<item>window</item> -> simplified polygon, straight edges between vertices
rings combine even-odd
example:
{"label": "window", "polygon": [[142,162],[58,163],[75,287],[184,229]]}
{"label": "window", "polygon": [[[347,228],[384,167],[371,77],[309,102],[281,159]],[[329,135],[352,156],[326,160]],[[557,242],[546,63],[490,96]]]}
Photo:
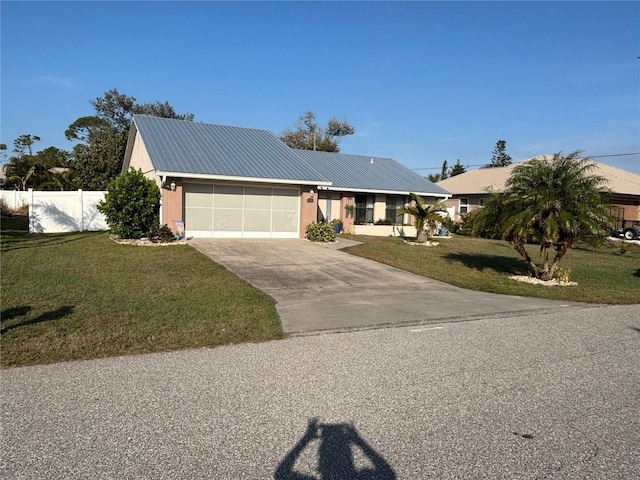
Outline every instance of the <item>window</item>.
{"label": "window", "polygon": [[403,196],[399,196],[387,195],[386,199],[385,220],[391,221],[392,223],[401,224],[403,223],[403,215],[397,215],[397,209],[405,204],[405,199]]}
{"label": "window", "polygon": [[479,206],[482,207],[483,207],[485,202],[485,198],[483,197],[482,196],[479,200]]}
{"label": "window", "polygon": [[459,201],[459,214],[464,214],[468,213],[469,199],[467,198],[460,198]]}
{"label": "window", "polygon": [[355,213],[355,223],[360,224],[373,223],[374,195],[356,195],[355,200],[356,200]]}

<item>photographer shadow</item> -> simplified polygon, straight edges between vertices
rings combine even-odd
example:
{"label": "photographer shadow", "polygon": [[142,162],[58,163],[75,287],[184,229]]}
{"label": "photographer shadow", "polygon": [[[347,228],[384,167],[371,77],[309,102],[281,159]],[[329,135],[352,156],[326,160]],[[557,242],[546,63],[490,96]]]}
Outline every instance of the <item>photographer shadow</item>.
{"label": "photographer shadow", "polygon": [[[350,424],[319,424],[317,419],[311,419],[304,435],[280,463],[274,475],[274,480],[331,480],[335,479],[350,480],[396,480],[396,475],[392,468],[359,434],[355,427]],[[295,465],[304,450],[312,444],[315,440],[319,440],[317,459],[317,469],[319,476],[312,475],[295,471]],[[358,467],[355,455],[357,449],[368,466]]]}

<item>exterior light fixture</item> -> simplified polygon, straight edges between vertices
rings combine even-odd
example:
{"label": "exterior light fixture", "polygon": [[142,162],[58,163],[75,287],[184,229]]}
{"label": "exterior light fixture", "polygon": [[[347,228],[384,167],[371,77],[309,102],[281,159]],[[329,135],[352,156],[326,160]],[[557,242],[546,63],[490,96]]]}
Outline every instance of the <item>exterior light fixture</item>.
{"label": "exterior light fixture", "polygon": [[170,187],[171,191],[175,191],[176,190],[176,186],[175,182],[171,182]]}
{"label": "exterior light fixture", "polygon": [[309,193],[310,193],[310,198],[313,199],[314,197],[315,192],[314,191],[312,188]]}

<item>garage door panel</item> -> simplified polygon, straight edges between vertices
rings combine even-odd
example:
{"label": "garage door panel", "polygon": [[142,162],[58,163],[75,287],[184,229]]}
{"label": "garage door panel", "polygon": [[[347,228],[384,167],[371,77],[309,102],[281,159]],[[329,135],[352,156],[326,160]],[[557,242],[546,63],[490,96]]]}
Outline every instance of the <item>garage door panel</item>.
{"label": "garage door panel", "polygon": [[242,232],[243,209],[215,208],[214,211],[214,217],[213,229],[214,231],[237,232]]}
{"label": "garage door panel", "polygon": [[272,224],[274,232],[288,232],[293,233],[297,232],[298,228],[298,218],[297,213],[288,212],[284,211],[272,211]]}
{"label": "garage door panel", "polygon": [[272,192],[272,188],[256,187],[245,187],[245,199],[244,206],[249,209],[264,210],[271,210]]}
{"label": "garage door panel", "polygon": [[252,210],[248,209],[244,211],[244,216],[243,231],[260,232],[271,232],[271,215],[269,211],[261,210]]}
{"label": "garage door panel", "polygon": [[203,185],[195,184],[193,185],[189,185],[189,189],[185,191],[185,205],[192,207],[212,207],[213,195],[213,185]]}
{"label": "garage door panel", "polygon": [[213,225],[212,210],[208,208],[194,208],[188,207],[186,210],[186,220],[185,227],[187,231],[196,230],[200,231],[213,230]]}
{"label": "garage door panel", "polygon": [[236,186],[216,185],[214,189],[214,207],[231,208],[243,209],[243,186]]}
{"label": "garage door panel", "polygon": [[274,210],[286,210],[293,211],[297,212],[299,204],[300,198],[298,190],[275,188],[273,190],[273,203],[272,205]]}

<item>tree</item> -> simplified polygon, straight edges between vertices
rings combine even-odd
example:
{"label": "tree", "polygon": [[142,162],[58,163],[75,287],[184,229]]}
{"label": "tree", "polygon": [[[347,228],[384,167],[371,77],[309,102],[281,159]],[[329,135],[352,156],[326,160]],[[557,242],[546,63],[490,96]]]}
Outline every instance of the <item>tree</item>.
{"label": "tree", "polygon": [[18,137],[14,142],[14,152],[20,156],[29,155],[29,156],[33,155],[32,150],[32,146],[36,141],[40,141],[40,137],[30,134],[23,134]]}
{"label": "tree", "polygon": [[95,190],[103,190],[111,180],[121,172],[132,114],[143,114],[168,118],[173,118],[187,120],[193,120],[193,114],[177,114],[168,102],[154,102],[146,104],[136,104],[135,98],[120,93],[115,89],[105,92],[103,97],[97,98],[90,102],[95,111],[94,115],[81,117],[72,123],[65,132],[67,139],[81,141],[73,149],[74,160],[73,164],[78,176],[78,187]]}
{"label": "tree", "polygon": [[148,234],[159,225],[160,190],[154,181],[146,178],[143,174],[141,169],[130,168],[128,172],[117,177],[109,183],[105,197],[97,206],[98,210],[105,215],[107,223],[113,233],[123,238],[140,238]]}
{"label": "tree", "polygon": [[[490,195],[476,218],[478,229],[487,229],[492,223],[498,225],[501,236],[510,243],[529,265],[536,278],[547,281],[552,279],[560,260],[577,241],[602,237],[611,231],[613,223],[608,202],[609,191],[605,188],[606,179],[593,173],[597,163],[588,158],[582,159],[578,150],[568,155],[555,154],[552,159],[534,159],[515,167],[503,193]],[[529,242],[539,243],[543,265],[539,266],[531,259],[524,246]]]}
{"label": "tree", "polygon": [[449,167],[447,160],[443,161],[441,173],[437,174],[429,174],[427,178],[431,182],[435,183],[440,181],[466,172],[466,168],[461,164],[460,159],[457,159],[456,163],[453,167]]}
{"label": "tree", "polygon": [[414,216],[417,235],[416,240],[419,242],[426,242],[428,238],[424,228],[429,227],[430,234],[433,234],[436,223],[443,221],[443,216],[439,213],[446,213],[446,208],[442,202],[438,202],[434,204],[426,204],[420,196],[414,193],[410,193],[412,201],[398,208],[397,215],[401,215],[408,214]]}
{"label": "tree", "polygon": [[14,156],[10,157],[5,170],[6,178],[5,187],[21,190],[32,188],[38,190],[54,190],[61,189],[70,184],[68,171],[69,163],[69,153],[54,147],[49,147],[33,155],[33,145],[40,139],[37,135],[25,134],[19,136],[14,142]]}
{"label": "tree", "polygon": [[460,159],[457,159],[456,164],[450,169],[449,176],[451,177],[465,173],[467,171],[465,166],[461,164]]}
{"label": "tree", "polygon": [[512,159],[506,152],[506,140],[498,140],[492,154],[491,163],[485,165],[484,168],[502,167],[507,166],[512,164]]}
{"label": "tree", "polygon": [[339,142],[341,137],[354,134],[355,130],[346,120],[340,121],[333,116],[328,122],[326,127],[322,127],[317,124],[315,118],[315,114],[309,111],[300,116],[295,124],[295,130],[287,129],[281,133],[280,138],[283,141],[290,147],[295,149],[324,151],[329,152],[339,152]]}

